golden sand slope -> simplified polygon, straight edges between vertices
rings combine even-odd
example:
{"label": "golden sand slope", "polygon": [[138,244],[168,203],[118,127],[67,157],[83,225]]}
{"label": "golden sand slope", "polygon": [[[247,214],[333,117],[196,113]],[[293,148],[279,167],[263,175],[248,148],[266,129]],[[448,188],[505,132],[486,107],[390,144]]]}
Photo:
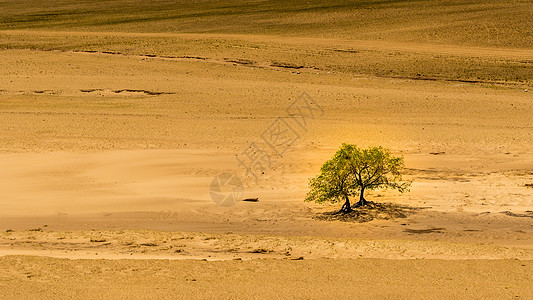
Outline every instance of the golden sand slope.
{"label": "golden sand slope", "polygon": [[280,297],[305,299],[314,298],[332,298],[429,299],[460,298],[507,299],[514,298],[527,299],[533,297],[533,291],[530,284],[533,279],[533,261],[504,260],[488,261],[479,260],[457,261],[424,260],[326,259],[292,261],[284,260],[223,261],[218,262],[150,260],[74,260],[32,257],[10,256],[0,259],[0,296],[4,298],[50,298],[59,299],[86,298],[178,299],[197,298],[237,298],[244,299],[257,298],[268,299]]}
{"label": "golden sand slope", "polygon": [[[75,1],[0,1],[0,298],[271,298],[278,296],[308,298],[532,298],[533,204],[533,126],[532,1],[446,1],[256,1]],[[415,206],[420,209],[404,218],[358,223],[316,220],[315,215],[338,207],[303,203],[308,180],[344,141],[362,146],[383,145],[406,157],[406,177],[414,181],[410,194],[376,190],[368,199]],[[270,151],[276,162],[253,180],[235,160],[253,142],[262,143],[261,135],[280,116],[298,130],[299,140],[280,157]],[[233,172],[243,179],[245,197],[259,197],[259,203],[240,202],[229,208],[218,207],[210,200],[209,185],[215,174]],[[325,112],[302,127],[286,110],[305,91]]]}
{"label": "golden sand slope", "polygon": [[523,48],[531,48],[532,2],[527,0],[508,1],[484,0],[469,1],[455,0],[444,2],[436,0],[420,1],[308,0],[261,0],[257,1],[235,0],[230,2],[223,0],[180,1],[164,0],[150,2],[134,0],[90,1],[21,0],[16,2],[0,1],[0,9],[4,12],[0,18],[0,29],[19,29],[73,31],[165,32],[208,33],[229,33],[267,35],[331,37],[354,39],[381,40]]}

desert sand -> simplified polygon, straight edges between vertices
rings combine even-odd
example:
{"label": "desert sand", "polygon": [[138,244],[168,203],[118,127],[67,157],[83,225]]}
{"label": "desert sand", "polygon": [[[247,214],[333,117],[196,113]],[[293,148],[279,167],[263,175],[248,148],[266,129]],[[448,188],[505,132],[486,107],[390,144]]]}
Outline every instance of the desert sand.
{"label": "desert sand", "polygon": [[[121,0],[113,1],[0,1],[0,298],[154,298],[310,298],[433,299],[454,298],[527,299],[533,297],[533,46],[531,36],[533,4],[528,1],[427,2],[301,1],[255,1],[158,1],[150,3]],[[405,177],[413,181],[410,192],[372,191],[366,198],[415,208],[405,218],[379,219],[364,223],[320,220],[318,215],[340,209],[340,204],[304,203],[308,180],[318,174],[321,164],[332,156],[342,143],[385,146],[405,158]],[[258,202],[239,201],[230,207],[216,206],[209,191],[213,180],[219,173],[233,174],[242,180],[242,198],[258,198]],[[288,124],[296,140],[280,154],[263,140],[271,125]],[[254,145],[266,151],[272,163],[252,176],[239,162]],[[292,113],[291,106],[305,96],[319,109],[304,122]]]}

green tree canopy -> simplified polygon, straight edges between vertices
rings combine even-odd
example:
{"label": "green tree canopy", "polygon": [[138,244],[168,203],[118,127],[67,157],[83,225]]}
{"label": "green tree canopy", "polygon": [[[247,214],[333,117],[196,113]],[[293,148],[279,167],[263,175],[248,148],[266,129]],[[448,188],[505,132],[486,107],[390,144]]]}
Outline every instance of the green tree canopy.
{"label": "green tree canopy", "polygon": [[348,212],[352,211],[350,204],[350,197],[359,195],[359,201],[356,203],[355,208],[369,204],[364,197],[364,191],[369,190],[390,188],[396,189],[400,192],[407,191],[410,185],[409,181],[403,181],[400,173],[404,168],[403,158],[391,155],[389,150],[380,146],[362,149],[350,144],[343,144],[331,159],[325,162],[321,169],[321,173],[316,177],[311,179],[309,183],[310,189],[305,200],[321,203],[326,202],[336,202],[345,201],[340,212]]}

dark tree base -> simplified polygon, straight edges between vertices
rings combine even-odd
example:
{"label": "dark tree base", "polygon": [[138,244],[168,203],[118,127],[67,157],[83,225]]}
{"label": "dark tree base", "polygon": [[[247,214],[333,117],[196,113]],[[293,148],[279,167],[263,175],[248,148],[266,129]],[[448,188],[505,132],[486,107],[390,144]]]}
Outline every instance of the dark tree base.
{"label": "dark tree base", "polygon": [[343,206],[340,211],[330,212],[317,215],[315,218],[321,220],[337,220],[351,222],[357,222],[362,223],[371,221],[375,219],[386,219],[384,220],[399,218],[405,218],[409,215],[414,213],[421,208],[412,207],[399,205],[391,203],[378,203],[370,201],[366,201],[363,205],[357,203],[350,207],[350,211],[346,211],[346,208]]}
{"label": "dark tree base", "polygon": [[344,214],[352,212],[353,210],[350,205],[350,203],[348,199],[347,199],[341,208],[337,213],[340,214]]}
{"label": "dark tree base", "polygon": [[354,210],[353,208],[371,207],[375,207],[375,203],[367,200],[363,198],[363,199],[358,201],[355,205],[351,206],[350,207],[350,203],[348,201],[344,203],[340,210],[336,213],[341,214],[345,214],[353,212]]}
{"label": "dark tree base", "polygon": [[349,206],[343,205],[341,209],[336,213],[340,214],[344,214],[348,213],[353,212],[353,209]]}
{"label": "dark tree base", "polygon": [[354,208],[358,208],[368,206],[370,206],[375,203],[368,201],[367,200],[363,198],[364,199],[360,199],[354,206]]}

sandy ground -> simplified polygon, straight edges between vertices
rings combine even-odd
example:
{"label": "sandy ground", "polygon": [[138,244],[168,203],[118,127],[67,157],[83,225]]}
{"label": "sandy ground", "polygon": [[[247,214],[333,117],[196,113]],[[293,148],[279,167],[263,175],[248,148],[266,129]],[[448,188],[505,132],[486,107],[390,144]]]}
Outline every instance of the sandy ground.
{"label": "sandy ground", "polygon": [[[477,18],[503,18],[531,7],[520,1],[504,9],[498,4],[469,4],[471,15],[459,13],[453,7],[420,8],[420,13],[403,22],[402,36],[393,35],[394,20],[379,25],[372,19],[409,12],[408,7],[377,3],[374,11],[364,16],[364,30],[350,35],[346,11],[308,11],[278,16],[285,26],[276,27],[260,12],[246,31],[239,20],[206,29],[225,15],[202,1],[214,18],[186,15],[178,27],[154,4],[144,21],[137,19],[128,27],[116,20],[115,1],[102,4],[102,17],[72,20],[68,5],[48,15],[48,8],[9,6],[0,1],[7,14],[0,22],[0,298],[270,298],[281,295],[292,298],[529,298],[533,297],[533,187],[533,99],[531,95],[533,51],[522,29],[498,28]],[[362,146],[381,145],[406,158],[406,178],[413,181],[411,192],[374,191],[367,196],[371,200],[414,206],[419,209],[404,218],[359,223],[317,220],[317,215],[340,207],[303,202],[309,180],[344,141]],[[222,173],[236,174],[243,182],[243,198],[259,198],[258,202],[239,202],[230,207],[216,206],[209,191],[214,177]],[[281,122],[290,128],[296,141],[286,148],[270,147],[264,138],[271,125]],[[271,163],[251,175],[239,162],[253,144],[265,152]],[[298,118],[291,109],[305,91],[317,109],[311,118]],[[333,21],[337,29],[331,32],[294,27],[302,18],[317,14],[316,24]],[[484,24],[486,32],[469,36],[458,34],[457,24]],[[444,11],[448,13],[417,29],[413,24]],[[136,5],[124,0],[124,16],[136,16]],[[81,15],[92,8],[90,1],[77,6]],[[198,30],[184,30],[196,19]],[[526,21],[518,17],[504,26]],[[249,5],[231,7],[248,11]]]}
{"label": "sandy ground", "polygon": [[514,260],[498,260],[488,261],[476,260],[462,261],[418,260],[326,259],[293,261],[285,260],[221,261],[217,262],[152,260],[117,260],[113,261],[97,260],[72,260],[14,256],[0,258],[0,285],[3,295],[12,298],[42,298],[46,299],[99,298],[156,299],[197,298],[199,294],[204,298],[214,299],[227,298],[277,298],[282,295],[286,298],[341,298],[346,299],[376,297],[382,299],[427,299],[460,298],[527,299],[533,296],[530,286],[533,263]]}

